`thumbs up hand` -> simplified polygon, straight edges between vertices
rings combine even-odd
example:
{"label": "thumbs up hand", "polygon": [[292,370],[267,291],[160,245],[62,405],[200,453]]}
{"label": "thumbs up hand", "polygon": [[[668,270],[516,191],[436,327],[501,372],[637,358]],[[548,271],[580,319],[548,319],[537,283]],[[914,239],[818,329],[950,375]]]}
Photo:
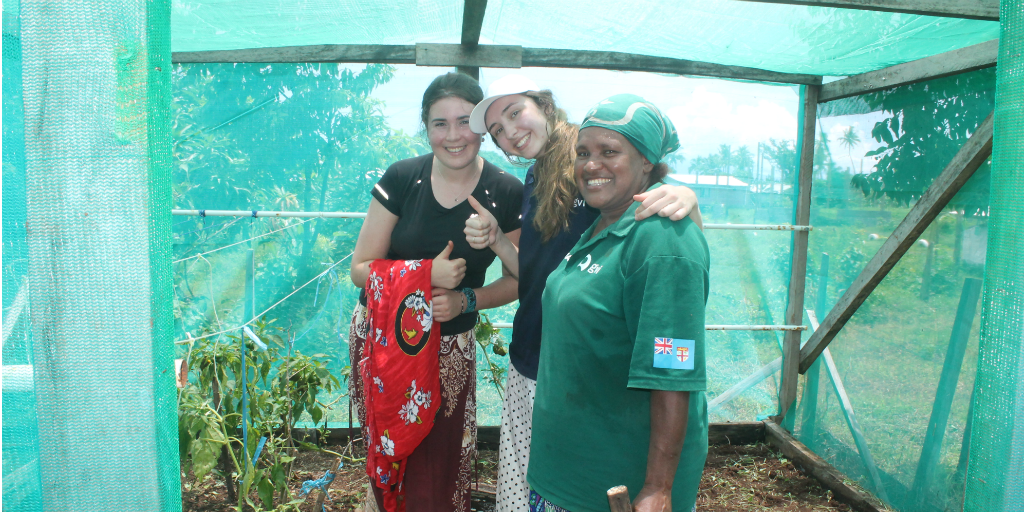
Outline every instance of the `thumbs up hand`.
{"label": "thumbs up hand", "polygon": [[431,282],[432,286],[442,288],[453,289],[463,280],[466,270],[466,264],[465,259],[459,258],[452,260],[449,257],[454,247],[453,241],[449,241],[445,249],[436,257],[433,260],[431,272]]}
{"label": "thumbs up hand", "polygon": [[498,224],[492,213],[483,206],[471,195],[467,200],[477,213],[471,216],[466,222],[466,226],[464,230],[468,242],[473,249],[483,249],[491,246],[495,244],[498,238],[499,228]]}

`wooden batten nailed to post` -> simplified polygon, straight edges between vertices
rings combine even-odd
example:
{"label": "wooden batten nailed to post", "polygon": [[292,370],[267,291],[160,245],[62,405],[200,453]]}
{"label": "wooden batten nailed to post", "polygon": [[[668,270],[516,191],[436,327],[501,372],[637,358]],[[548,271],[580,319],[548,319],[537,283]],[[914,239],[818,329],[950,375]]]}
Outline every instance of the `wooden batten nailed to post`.
{"label": "wooden batten nailed to post", "polygon": [[[797,181],[798,188],[794,224],[801,225],[809,225],[817,105],[821,86],[809,85],[804,88],[799,145],[799,171]],[[807,259],[808,231],[793,232],[791,271],[786,319],[788,325],[803,324],[803,309]],[[800,351],[801,331],[786,331],[783,350],[782,382],[779,399],[780,412],[776,421],[781,424],[796,400]]]}
{"label": "wooden batten nailed to post", "polygon": [[861,305],[929,225],[943,210],[948,203],[980,166],[988,159],[992,152],[993,118],[991,113],[979,126],[939,176],[933,182],[834,306],[819,327],[800,350],[800,372],[804,373],[834,338]]}

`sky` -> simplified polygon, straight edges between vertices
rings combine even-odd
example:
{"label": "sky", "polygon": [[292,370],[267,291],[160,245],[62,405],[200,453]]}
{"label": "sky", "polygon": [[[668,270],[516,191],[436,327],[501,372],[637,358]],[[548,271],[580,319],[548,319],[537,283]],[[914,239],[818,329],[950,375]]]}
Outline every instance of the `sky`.
{"label": "sky", "polygon": [[[520,74],[530,78],[542,88],[551,89],[559,106],[566,110],[571,121],[580,122],[587,111],[600,100],[618,93],[638,94],[661,108],[675,124],[682,146],[679,151],[688,162],[697,157],[717,152],[720,144],[729,144],[736,148],[745,144],[756,154],[757,142],[766,142],[770,139],[796,139],[799,96],[798,86],[772,85],[651,73],[597,70],[534,68],[512,69],[483,68],[480,80],[485,90],[491,82],[508,74]],[[392,127],[412,134],[420,131],[419,111],[422,94],[433,78],[451,69],[447,68],[399,65],[393,80],[375,89],[374,96],[386,102],[385,113]],[[869,172],[873,166],[873,158],[862,158],[865,153],[879,146],[869,135],[874,124],[885,117],[881,112],[861,115],[821,118],[819,126],[828,134],[833,157],[839,165]],[[849,151],[838,143],[839,137],[852,125],[861,142]],[[498,151],[488,138],[482,149],[486,151]]]}

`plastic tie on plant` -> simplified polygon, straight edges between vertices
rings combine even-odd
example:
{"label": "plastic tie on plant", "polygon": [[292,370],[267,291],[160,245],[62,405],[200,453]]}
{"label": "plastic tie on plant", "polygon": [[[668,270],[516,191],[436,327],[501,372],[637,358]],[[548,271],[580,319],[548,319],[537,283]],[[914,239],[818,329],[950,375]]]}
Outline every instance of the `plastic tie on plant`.
{"label": "plastic tie on plant", "polygon": [[252,459],[252,466],[255,467],[268,438],[267,436],[262,436],[260,440],[257,445],[254,455]]}
{"label": "plastic tie on plant", "polygon": [[259,350],[263,351],[267,351],[267,345],[260,340],[253,332],[248,326],[243,326],[242,329],[246,336],[256,345]]}
{"label": "plastic tie on plant", "polygon": [[[324,476],[318,479],[304,481],[300,492],[300,496],[306,496],[314,489],[319,489],[326,494],[329,486],[334,480],[336,472],[329,470],[325,472]],[[343,460],[339,465],[336,471],[340,471],[344,465]]]}

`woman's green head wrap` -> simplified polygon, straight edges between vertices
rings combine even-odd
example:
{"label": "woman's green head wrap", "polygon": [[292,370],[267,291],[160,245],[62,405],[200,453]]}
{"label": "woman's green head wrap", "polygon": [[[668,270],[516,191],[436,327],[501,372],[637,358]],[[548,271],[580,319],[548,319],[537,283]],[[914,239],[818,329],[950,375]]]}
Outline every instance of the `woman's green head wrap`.
{"label": "woman's green head wrap", "polygon": [[672,123],[657,107],[638,96],[629,94],[619,94],[605,99],[587,113],[581,128],[599,127],[618,132],[627,138],[639,152],[653,164],[657,164],[667,155],[680,147],[677,133]]}

